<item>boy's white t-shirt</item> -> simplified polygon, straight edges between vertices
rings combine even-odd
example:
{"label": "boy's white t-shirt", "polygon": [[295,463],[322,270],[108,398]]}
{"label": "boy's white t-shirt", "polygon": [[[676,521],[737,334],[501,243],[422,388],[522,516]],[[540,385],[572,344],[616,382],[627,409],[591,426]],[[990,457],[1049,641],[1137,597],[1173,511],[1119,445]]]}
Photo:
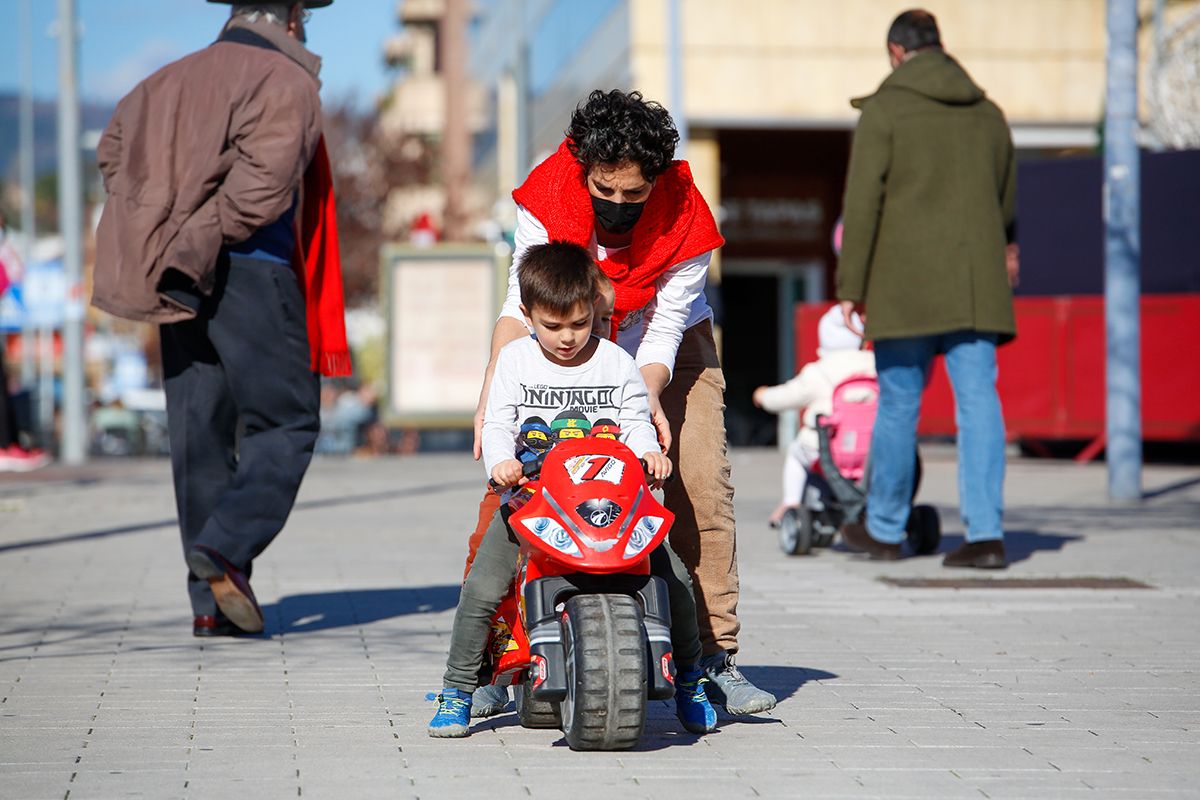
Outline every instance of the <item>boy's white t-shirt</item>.
{"label": "boy's white t-shirt", "polygon": [[531,336],[509,343],[499,352],[488,398],[482,432],[482,455],[488,474],[501,462],[515,458],[520,427],[538,417],[550,428],[556,419],[571,420],[570,430],[579,430],[579,420],[586,420],[587,431],[601,420],[616,422],[620,428],[619,439],[641,457],[647,452],[659,450],[656,432],[651,422],[646,385],[632,357],[611,341],[598,339],[598,346],[588,361],[580,365],[568,367],[547,358],[537,340]]}

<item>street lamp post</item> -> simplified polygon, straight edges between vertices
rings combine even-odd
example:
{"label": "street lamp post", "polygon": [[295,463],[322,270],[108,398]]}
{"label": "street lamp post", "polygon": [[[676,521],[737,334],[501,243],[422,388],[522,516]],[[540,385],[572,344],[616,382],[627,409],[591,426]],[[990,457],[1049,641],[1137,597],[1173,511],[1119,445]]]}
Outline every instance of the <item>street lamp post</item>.
{"label": "street lamp post", "polygon": [[1137,121],[1137,34],[1138,16],[1136,0],[1108,0],[1107,96],[1104,135],[1105,300],[1106,343],[1106,454],[1110,500],[1129,503],[1142,499],[1141,473],[1142,457],[1140,354],[1140,182],[1139,153],[1135,136]]}
{"label": "street lamp post", "polygon": [[[32,22],[32,0],[21,0],[20,31],[20,58],[21,86],[19,116],[20,181],[22,198],[21,209],[21,225],[24,245],[21,255],[27,275],[33,260],[33,250],[36,239],[36,191],[34,145],[33,57]],[[31,389],[35,379],[36,371],[34,356],[35,331],[25,297],[25,310],[22,316],[21,385],[27,389]]]}
{"label": "street lamp post", "polygon": [[82,464],[86,457],[86,429],[83,367],[82,243],[83,213],[80,110],[78,92],[77,43],[75,0],[58,0],[59,64],[58,135],[59,172],[58,177],[59,228],[63,237],[67,292],[63,327],[62,430],[60,456],[66,464]]}
{"label": "street lamp post", "polygon": [[679,144],[676,151],[675,157],[682,160],[686,159],[689,134],[684,95],[684,45],[682,12],[680,6],[681,0],[667,0],[667,18],[669,93],[670,110],[679,136]]}

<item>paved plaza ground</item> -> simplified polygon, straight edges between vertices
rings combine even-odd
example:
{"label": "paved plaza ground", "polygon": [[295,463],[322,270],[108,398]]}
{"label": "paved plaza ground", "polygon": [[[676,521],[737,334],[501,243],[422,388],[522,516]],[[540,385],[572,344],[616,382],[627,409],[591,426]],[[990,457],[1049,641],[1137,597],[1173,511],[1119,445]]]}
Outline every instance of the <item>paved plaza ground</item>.
{"label": "paved plaza ground", "polygon": [[[641,746],[621,753],[572,753],[557,731],[521,729],[512,713],[476,724],[467,740],[434,741],[424,734],[443,665],[465,548],[481,487],[482,469],[463,455],[315,461],[288,528],[257,564],[253,582],[266,614],[267,636],[201,641],[192,637],[167,462],[121,461],[0,478],[0,798],[552,798],[1200,798],[1200,470],[1193,466],[1147,467],[1145,503],[1121,507],[1106,503],[1104,466],[1012,458],[1007,482],[1009,571],[982,575],[944,569],[934,556],[881,565],[833,548],[809,557],[783,557],[764,521],[776,500],[780,456],[766,449],[733,452],[740,536],[742,663],[746,675],[781,698],[777,710],[755,718],[722,718],[719,732],[702,737],[683,733],[669,704],[654,702]],[[927,449],[923,499],[941,508],[946,532],[943,551],[960,543],[952,449]],[[1021,588],[1013,578],[1085,578],[1138,580],[1150,588]],[[915,587],[901,579],[979,577],[1009,581],[978,588]]]}

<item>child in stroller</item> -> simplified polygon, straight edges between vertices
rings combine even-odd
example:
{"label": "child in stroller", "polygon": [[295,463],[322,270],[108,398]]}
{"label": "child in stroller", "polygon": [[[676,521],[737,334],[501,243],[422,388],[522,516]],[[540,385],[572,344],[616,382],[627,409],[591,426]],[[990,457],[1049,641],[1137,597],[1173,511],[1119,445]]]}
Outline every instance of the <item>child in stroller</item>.
{"label": "child in stroller", "polygon": [[[840,310],[836,305],[823,315],[818,325],[818,360],[805,365],[797,376],[781,385],[756,389],[753,398],[756,405],[776,413],[788,408],[804,408],[803,426],[788,451],[783,473],[783,499],[769,520],[778,529],[781,550],[790,555],[808,553],[813,546],[829,546],[843,523],[860,521],[865,511],[867,459],[878,397],[873,354],[862,349],[862,339],[846,327]],[[919,554],[935,551],[940,541],[940,525],[935,508],[917,505],[910,514],[908,526],[910,547]]]}

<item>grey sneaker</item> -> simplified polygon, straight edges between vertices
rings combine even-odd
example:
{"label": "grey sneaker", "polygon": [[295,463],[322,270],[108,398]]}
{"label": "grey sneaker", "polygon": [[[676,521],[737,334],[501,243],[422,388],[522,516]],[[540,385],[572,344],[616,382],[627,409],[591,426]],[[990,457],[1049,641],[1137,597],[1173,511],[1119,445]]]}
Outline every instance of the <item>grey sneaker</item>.
{"label": "grey sneaker", "polygon": [[490,684],[477,687],[472,696],[471,718],[484,718],[494,716],[504,712],[509,702],[509,696],[508,687]]}
{"label": "grey sneaker", "polygon": [[777,701],[774,695],[755,686],[745,678],[736,665],[733,654],[724,651],[704,657],[699,664],[708,675],[709,681],[705,686],[710,701],[714,704],[723,706],[730,715],[754,714],[770,710],[776,706]]}

